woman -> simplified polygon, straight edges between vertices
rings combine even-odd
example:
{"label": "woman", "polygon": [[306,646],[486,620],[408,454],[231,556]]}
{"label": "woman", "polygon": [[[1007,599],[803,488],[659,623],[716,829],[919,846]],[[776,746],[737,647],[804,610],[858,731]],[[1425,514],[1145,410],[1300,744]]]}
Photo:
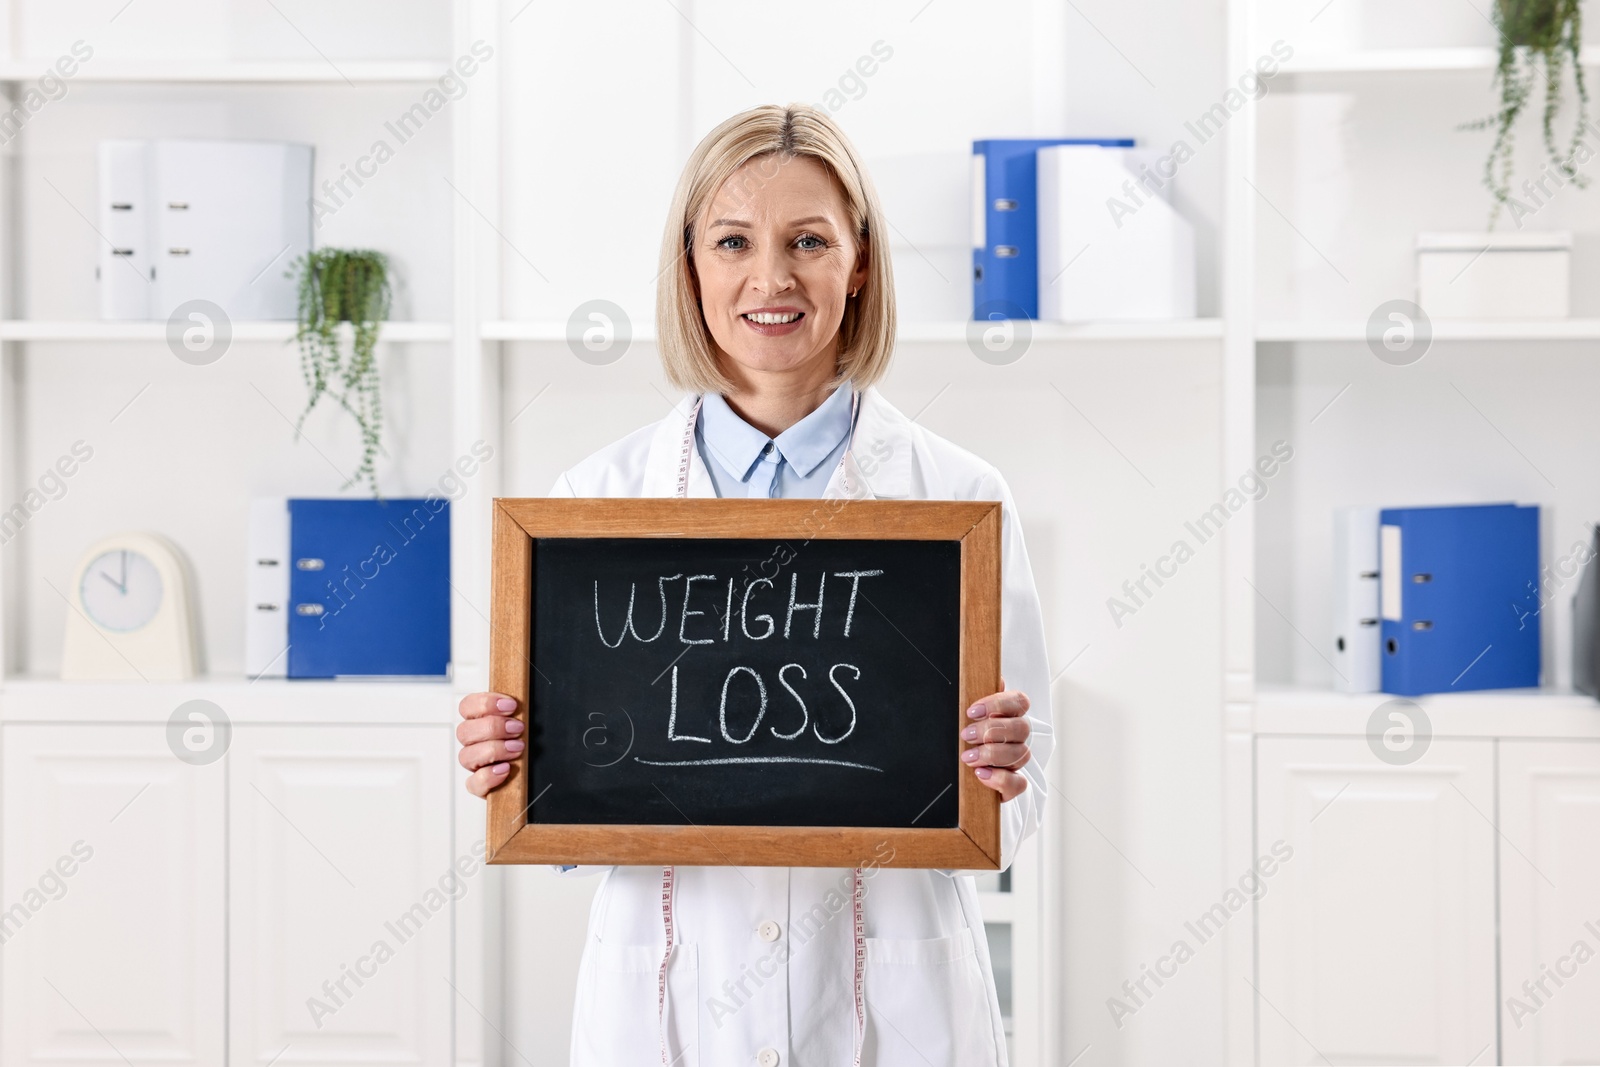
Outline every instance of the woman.
{"label": "woman", "polygon": [[[552,496],[855,497],[1000,500],[1003,507],[1002,671],[1020,687],[986,696],[969,708],[967,767],[1002,798],[1002,862],[1009,864],[1023,838],[1039,826],[1050,744],[1047,665],[1037,596],[1009,489],[993,467],[910,422],[872,387],[885,373],[895,339],[894,295],[883,214],[855,151],[830,118],[813,108],[764,106],[736,115],[709,133],[690,157],[677,189],[662,250],[657,312],[660,354],[670,383],[692,393],[680,410],[580,462],[557,481]],[[885,868],[862,856],[863,869],[609,867],[595,897],[578,982],[571,1063],[622,1067],[657,1062],[673,1065],[1005,1064],[1004,1035],[974,881],[960,872]],[[482,797],[502,783],[524,747],[512,699],[484,692],[463,698],[458,735],[470,793]]]}

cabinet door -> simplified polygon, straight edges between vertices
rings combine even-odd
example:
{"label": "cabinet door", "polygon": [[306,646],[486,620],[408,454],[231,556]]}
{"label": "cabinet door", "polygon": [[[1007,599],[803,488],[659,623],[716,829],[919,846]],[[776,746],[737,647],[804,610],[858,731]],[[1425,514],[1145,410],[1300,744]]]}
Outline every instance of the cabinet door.
{"label": "cabinet door", "polygon": [[223,1063],[224,1059],[225,863],[223,762],[196,767],[175,757],[161,725],[7,725],[0,729],[3,758],[3,875],[0,880],[3,993],[0,1004],[0,1062],[18,1067],[82,1067],[133,1062],[150,1067]]}
{"label": "cabinet door", "polygon": [[451,853],[453,739],[447,727],[241,726],[235,728],[230,771],[231,823],[231,1063],[236,1067],[262,1067],[276,1061],[310,1067],[372,1063],[437,1065],[451,1063],[451,1020],[455,995],[450,984],[453,900],[483,890],[483,868],[469,852],[463,878]]}
{"label": "cabinet door", "polygon": [[1261,1064],[1343,1063],[1484,1064],[1495,1060],[1495,955],[1493,741],[1436,740],[1418,761],[1401,767],[1384,763],[1361,738],[1262,738],[1258,743],[1257,854],[1292,848],[1292,854],[1268,879],[1257,903],[1259,968],[1256,1006]]}
{"label": "cabinet door", "polygon": [[1600,741],[1502,741],[1500,750],[1501,840],[1500,856],[1502,953],[1501,966],[1503,1055],[1505,1064],[1571,1064],[1600,1062],[1600,863]]}

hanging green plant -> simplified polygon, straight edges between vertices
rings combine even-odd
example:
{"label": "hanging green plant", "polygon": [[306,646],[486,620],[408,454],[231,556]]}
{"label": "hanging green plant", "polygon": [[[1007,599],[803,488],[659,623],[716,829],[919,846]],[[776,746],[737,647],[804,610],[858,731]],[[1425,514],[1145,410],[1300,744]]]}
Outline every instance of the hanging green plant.
{"label": "hanging green plant", "polygon": [[[385,255],[374,251],[323,248],[298,258],[291,267],[291,277],[298,269],[298,327],[295,337],[300,349],[302,371],[308,390],[307,404],[296,423],[297,440],[306,418],[325,396],[331,397],[355,420],[362,434],[362,457],[360,466],[341,489],[363,480],[379,495],[374,462],[381,451],[382,407],[375,349],[381,325],[389,313],[391,297]],[[340,342],[340,323],[351,323],[351,343],[347,356]]]}
{"label": "hanging green plant", "polygon": [[[1496,0],[1494,12],[1500,43],[1494,82],[1500,94],[1500,108],[1489,116],[1460,126],[1464,129],[1494,129],[1496,138],[1484,168],[1484,183],[1494,197],[1489,222],[1491,229],[1509,198],[1513,166],[1514,124],[1543,81],[1542,133],[1545,150],[1560,175],[1582,189],[1588,185],[1587,178],[1577,172],[1573,159],[1586,123],[1587,92],[1580,58],[1582,29],[1580,0]],[[1554,121],[1560,107],[1564,68],[1570,60],[1578,99],[1578,117],[1565,155],[1557,148]]]}

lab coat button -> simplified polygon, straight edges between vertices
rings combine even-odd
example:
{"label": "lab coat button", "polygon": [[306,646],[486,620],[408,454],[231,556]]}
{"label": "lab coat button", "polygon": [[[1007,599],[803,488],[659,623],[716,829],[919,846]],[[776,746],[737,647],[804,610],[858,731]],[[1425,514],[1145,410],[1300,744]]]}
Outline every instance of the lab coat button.
{"label": "lab coat button", "polygon": [[760,1067],[778,1067],[780,1060],[779,1054],[775,1049],[769,1048],[761,1049],[757,1056],[757,1061]]}
{"label": "lab coat button", "polygon": [[779,937],[781,933],[781,928],[777,922],[768,920],[763,922],[758,926],[757,931],[762,940],[768,942],[776,941]]}

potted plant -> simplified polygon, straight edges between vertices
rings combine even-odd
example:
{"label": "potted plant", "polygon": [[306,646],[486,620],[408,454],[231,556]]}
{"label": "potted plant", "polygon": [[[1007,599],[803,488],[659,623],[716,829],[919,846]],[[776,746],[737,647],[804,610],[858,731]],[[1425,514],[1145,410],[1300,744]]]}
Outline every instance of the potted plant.
{"label": "potted plant", "polygon": [[[379,497],[374,461],[381,450],[382,406],[375,350],[381,325],[389,313],[391,299],[386,256],[376,251],[323,248],[298,258],[291,267],[291,276],[298,270],[298,326],[295,337],[300,349],[301,367],[310,396],[296,424],[297,440],[306,418],[325,396],[331,397],[358,423],[362,440],[362,463],[341,489],[364,480]],[[341,343],[341,323],[350,323],[350,343],[347,355]]]}
{"label": "potted plant", "polygon": [[[1494,129],[1496,138],[1485,165],[1483,182],[1495,198],[1490,215],[1491,229],[1510,195],[1514,145],[1513,126],[1538,88],[1543,87],[1542,133],[1545,150],[1559,173],[1582,189],[1588,180],[1577,172],[1573,160],[1586,119],[1587,94],[1580,58],[1582,24],[1579,0],[1495,0],[1494,21],[1500,40],[1494,83],[1499,92],[1500,106],[1493,114],[1463,125],[1464,129]],[[1565,155],[1557,147],[1553,122],[1561,104],[1563,71],[1570,60],[1578,99],[1578,117]]]}

